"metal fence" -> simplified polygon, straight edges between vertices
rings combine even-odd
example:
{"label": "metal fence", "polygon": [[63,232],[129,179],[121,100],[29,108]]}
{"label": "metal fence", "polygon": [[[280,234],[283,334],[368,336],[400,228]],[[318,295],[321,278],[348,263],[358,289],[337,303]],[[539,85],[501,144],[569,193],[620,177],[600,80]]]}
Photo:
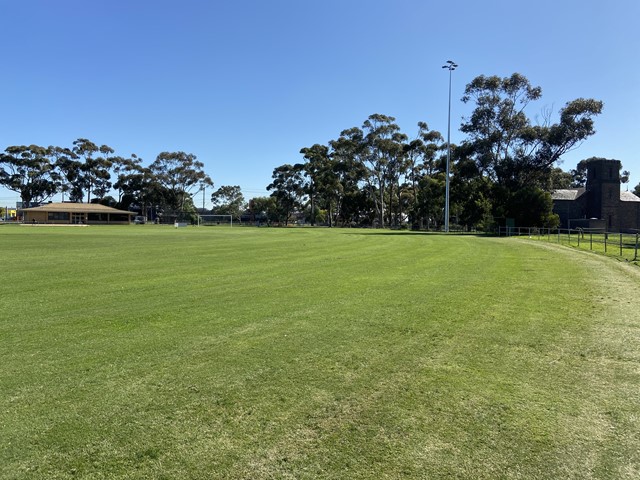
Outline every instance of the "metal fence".
{"label": "metal fence", "polygon": [[619,257],[629,261],[638,261],[639,240],[640,232],[630,233],[609,232],[601,230],[579,228],[575,229],[555,229],[531,227],[500,227],[499,236],[519,236],[542,241],[546,241],[570,246],[601,253],[607,255]]}

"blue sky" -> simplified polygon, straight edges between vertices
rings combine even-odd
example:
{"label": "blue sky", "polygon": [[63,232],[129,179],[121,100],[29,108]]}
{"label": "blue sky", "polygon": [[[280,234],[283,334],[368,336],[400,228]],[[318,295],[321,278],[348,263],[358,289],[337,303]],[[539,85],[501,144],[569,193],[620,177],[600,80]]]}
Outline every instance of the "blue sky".
{"label": "blue sky", "polygon": [[[23,144],[70,146],[80,136],[113,147],[119,155],[137,154],[148,164],[162,151],[187,151],[203,161],[216,186],[240,184],[247,198],[265,194],[274,167],[300,161],[299,149],[336,138],[343,129],[361,125],[371,113],[393,115],[404,132],[413,137],[419,120],[446,135],[448,74],[440,67],[450,58],[461,66],[453,73],[452,142],[460,142],[459,122],[471,109],[459,101],[466,84],[479,74],[506,76],[518,71],[543,90],[543,97],[529,111],[531,117],[549,107],[556,113],[567,101],[586,96],[604,101],[604,112],[596,121],[597,134],[567,156],[561,166],[567,171],[583,158],[598,156],[619,159],[632,173],[631,188],[640,182],[640,160],[637,137],[640,125],[640,3],[636,0],[544,0],[533,2],[502,0],[433,2],[428,0],[264,0],[207,1],[203,0],[0,0],[0,69],[0,148]],[[0,189],[0,205],[13,205],[18,198],[15,193]]]}

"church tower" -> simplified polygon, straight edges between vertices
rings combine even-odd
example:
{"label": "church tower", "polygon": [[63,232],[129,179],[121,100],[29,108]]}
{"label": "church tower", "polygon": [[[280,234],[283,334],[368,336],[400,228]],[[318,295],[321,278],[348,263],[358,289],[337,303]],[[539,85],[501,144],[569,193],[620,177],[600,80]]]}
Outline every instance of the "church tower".
{"label": "church tower", "polygon": [[621,162],[618,160],[612,160],[600,158],[588,159],[587,172],[587,180],[586,187],[588,204],[587,209],[590,216],[604,220],[607,229],[617,228],[621,219],[618,218],[618,208],[620,201],[620,174]]}

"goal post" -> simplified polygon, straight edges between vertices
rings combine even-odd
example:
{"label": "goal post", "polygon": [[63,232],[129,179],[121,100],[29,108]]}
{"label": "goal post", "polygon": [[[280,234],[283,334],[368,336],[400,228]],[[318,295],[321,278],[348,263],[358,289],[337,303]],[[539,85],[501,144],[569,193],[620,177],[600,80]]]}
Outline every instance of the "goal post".
{"label": "goal post", "polygon": [[233,215],[213,215],[215,214],[208,215],[198,215],[198,226],[226,226],[233,227]]}

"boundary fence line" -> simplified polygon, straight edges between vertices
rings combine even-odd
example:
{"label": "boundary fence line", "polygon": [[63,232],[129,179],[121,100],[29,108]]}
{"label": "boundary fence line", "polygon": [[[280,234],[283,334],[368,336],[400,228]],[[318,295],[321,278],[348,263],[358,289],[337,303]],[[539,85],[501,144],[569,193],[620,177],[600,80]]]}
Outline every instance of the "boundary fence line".
{"label": "boundary fence line", "polygon": [[619,257],[629,261],[639,261],[638,255],[640,244],[640,232],[630,233],[610,232],[600,229],[568,229],[529,227],[500,227],[498,232],[500,236],[516,236],[567,245],[587,250],[594,251],[607,255]]}

